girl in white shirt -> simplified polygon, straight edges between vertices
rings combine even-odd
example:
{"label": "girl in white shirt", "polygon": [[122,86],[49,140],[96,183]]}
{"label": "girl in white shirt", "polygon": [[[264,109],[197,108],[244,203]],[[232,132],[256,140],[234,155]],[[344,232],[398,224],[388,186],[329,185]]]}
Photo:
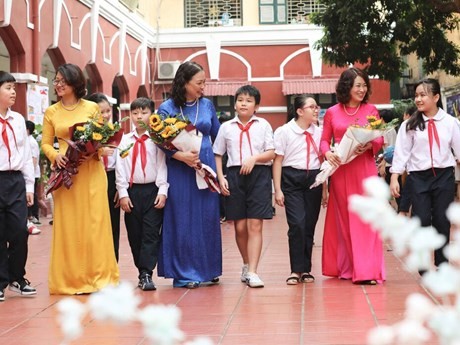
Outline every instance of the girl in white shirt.
{"label": "girl in white shirt", "polygon": [[438,81],[434,79],[425,79],[416,84],[415,95],[415,103],[418,109],[409,119],[403,122],[397,136],[392,166],[390,170],[392,174],[390,187],[393,197],[400,197],[400,186],[397,177],[402,174],[407,167],[409,183],[411,184],[412,215],[418,217],[421,221],[422,226],[433,226],[441,234],[445,236],[446,241],[443,247],[434,251],[434,262],[437,267],[448,259],[443,254],[444,246],[449,242],[450,232],[450,223],[446,216],[446,211],[450,203],[454,201],[455,184],[454,169],[456,162],[452,149],[457,157],[460,155],[460,128],[456,123],[456,119],[440,108],[440,86]]}
{"label": "girl in white shirt", "polygon": [[320,168],[322,159],[319,149],[321,130],[316,124],[318,119],[319,107],[314,99],[305,95],[295,97],[291,110],[293,119],[275,131],[275,151],[276,155],[273,165],[273,180],[275,191],[275,200],[278,205],[285,208],[288,225],[288,238],[291,273],[285,282],[289,285],[295,285],[301,282],[314,282],[314,277],[311,273],[312,265],[312,252],[315,228],[320,210],[321,201],[325,204],[327,197],[326,184],[310,189]]}

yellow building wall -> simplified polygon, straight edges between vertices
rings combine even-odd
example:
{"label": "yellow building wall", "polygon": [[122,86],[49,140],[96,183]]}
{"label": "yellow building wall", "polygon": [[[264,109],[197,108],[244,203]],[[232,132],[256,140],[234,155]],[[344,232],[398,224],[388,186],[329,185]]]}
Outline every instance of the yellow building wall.
{"label": "yellow building wall", "polygon": [[183,0],[139,0],[139,10],[146,22],[154,28],[166,29],[177,28],[184,28],[184,4]]}
{"label": "yellow building wall", "polygon": [[[447,94],[454,93],[460,93],[460,76],[456,76],[448,75],[446,72],[439,70],[431,74],[427,75],[423,69],[423,63],[414,53],[406,57],[406,61],[408,65],[408,69],[405,71],[411,70],[412,74],[412,78],[401,79],[400,84],[401,88],[404,89],[406,84],[414,84],[420,80],[428,77],[438,79],[443,90],[448,91]],[[447,37],[458,46],[460,46],[460,30],[458,29],[451,32],[447,33]]]}
{"label": "yellow building wall", "polygon": [[[444,72],[438,72],[438,77],[442,87],[447,88],[451,87],[455,85],[460,84],[460,77],[458,76],[452,76],[448,75]],[[448,39],[455,43],[458,46],[460,46],[460,30],[458,29],[452,32],[451,32],[447,35]]]}
{"label": "yellow building wall", "polygon": [[259,10],[258,6],[259,2],[258,0],[244,0],[243,3],[242,13],[243,15],[243,25],[246,26],[258,26],[259,24]]}
{"label": "yellow building wall", "polygon": [[[184,28],[184,0],[139,0],[139,7],[138,11],[151,26],[155,28],[157,27],[158,8],[160,12],[159,28],[164,29]],[[243,0],[242,4],[243,26],[259,26],[259,7],[258,9],[259,1],[257,0]]]}

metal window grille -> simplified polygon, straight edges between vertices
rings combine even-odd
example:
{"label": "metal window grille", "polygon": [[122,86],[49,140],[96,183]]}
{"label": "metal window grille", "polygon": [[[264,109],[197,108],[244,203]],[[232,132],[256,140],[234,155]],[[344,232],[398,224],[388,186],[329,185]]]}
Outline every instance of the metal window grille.
{"label": "metal window grille", "polygon": [[325,10],[325,5],[321,4],[314,0],[288,0],[288,13],[287,15],[288,19],[288,23],[310,23],[309,16],[310,14],[316,12],[321,12]]}
{"label": "metal window grille", "polygon": [[242,5],[242,0],[185,0],[185,27],[198,27],[221,26],[242,26],[242,15],[241,11]]}

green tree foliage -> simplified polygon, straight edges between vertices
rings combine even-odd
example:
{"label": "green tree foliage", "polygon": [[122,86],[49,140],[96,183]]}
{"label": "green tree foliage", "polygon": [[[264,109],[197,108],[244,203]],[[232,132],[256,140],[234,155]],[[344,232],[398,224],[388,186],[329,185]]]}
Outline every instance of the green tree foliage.
{"label": "green tree foliage", "polygon": [[426,73],[442,70],[451,75],[460,75],[460,48],[446,37],[446,33],[457,29],[459,24],[457,1],[439,0],[383,0],[379,1],[367,0],[319,0],[318,2],[326,6],[326,11],[312,15],[312,22],[324,28],[324,36],[315,46],[322,49],[323,59],[329,64],[344,67],[357,62],[365,65],[370,75],[377,75],[383,79],[393,81],[399,78],[403,69],[407,67],[401,57],[414,52],[423,62],[423,67]]}
{"label": "green tree foliage", "polygon": [[394,107],[393,109],[396,116],[397,117],[402,121],[403,115],[410,106],[415,106],[414,100],[412,99],[403,99],[399,100],[391,100],[391,104],[392,103]]}

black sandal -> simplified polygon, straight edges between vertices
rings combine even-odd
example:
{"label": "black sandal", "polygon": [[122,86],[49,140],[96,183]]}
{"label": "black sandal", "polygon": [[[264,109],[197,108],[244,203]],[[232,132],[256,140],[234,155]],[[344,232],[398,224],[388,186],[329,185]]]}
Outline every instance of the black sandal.
{"label": "black sandal", "polygon": [[315,280],[314,276],[309,273],[305,273],[301,275],[301,281],[304,283],[313,283]]}
{"label": "black sandal", "polygon": [[289,285],[297,285],[300,281],[300,279],[298,275],[294,273],[290,273],[292,274],[286,279],[286,284]]}

